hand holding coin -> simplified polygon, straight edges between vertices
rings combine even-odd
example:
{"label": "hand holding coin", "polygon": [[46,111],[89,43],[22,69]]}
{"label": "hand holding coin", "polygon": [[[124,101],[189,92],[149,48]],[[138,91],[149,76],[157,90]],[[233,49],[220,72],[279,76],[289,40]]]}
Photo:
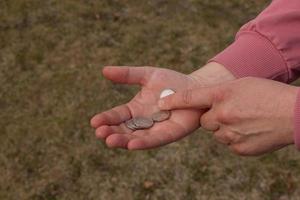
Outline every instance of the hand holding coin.
{"label": "hand holding coin", "polygon": [[[160,111],[156,112],[148,117],[136,117],[125,122],[126,127],[134,131],[137,130],[146,129],[151,128],[154,124],[156,122],[161,122],[166,120],[170,118],[171,112],[172,111]],[[160,95],[160,98],[162,98],[175,93],[173,90],[169,89],[164,89]]]}
{"label": "hand holding coin", "polygon": [[[191,133],[200,126],[200,121],[201,111],[188,109],[184,110],[160,111],[157,104],[159,99],[182,89],[194,87],[200,83],[189,76],[170,70],[151,67],[105,67],[102,74],[108,79],[117,83],[128,84],[137,84],[141,86],[141,89],[133,99],[127,103],[118,106],[106,111],[100,113],[94,116],[91,121],[91,125],[96,129],[96,134],[97,138],[105,140],[107,146],[112,147],[131,149],[148,149],[164,145],[178,140]],[[168,88],[172,88],[171,92]]]}

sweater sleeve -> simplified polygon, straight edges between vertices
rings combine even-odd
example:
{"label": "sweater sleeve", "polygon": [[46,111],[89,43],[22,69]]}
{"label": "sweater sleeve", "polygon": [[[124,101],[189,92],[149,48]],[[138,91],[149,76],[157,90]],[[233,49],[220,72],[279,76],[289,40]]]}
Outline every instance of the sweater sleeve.
{"label": "sweater sleeve", "polygon": [[273,2],[260,14],[253,20],[244,25],[237,34],[235,41],[223,51],[210,60],[222,64],[238,78],[243,77],[250,76],[266,78],[288,83],[300,76],[300,0],[273,0]]}

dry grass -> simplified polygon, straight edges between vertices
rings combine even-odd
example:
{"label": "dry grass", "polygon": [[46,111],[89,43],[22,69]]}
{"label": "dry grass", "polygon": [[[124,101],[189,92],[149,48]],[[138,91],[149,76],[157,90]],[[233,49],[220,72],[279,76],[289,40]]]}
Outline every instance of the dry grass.
{"label": "dry grass", "polygon": [[73,199],[118,199],[192,199],[299,199],[300,166],[299,161],[300,155],[292,147],[258,158],[243,158],[233,155],[223,147],[215,143],[209,134],[200,130],[181,141],[156,150],[132,152],[108,149],[100,141],[96,141],[92,130],[89,126],[89,118],[95,113],[126,101],[133,96],[137,88],[112,84],[101,77],[101,67],[105,65],[150,65],[170,68],[186,73],[193,71],[232,41],[234,34],[242,24],[252,18],[267,4],[267,0],[232,0],[228,1],[210,0],[147,0],[136,1],[130,0],[119,1],[115,0],[87,1],[81,0],[51,0],[47,1],[29,0],[0,0],[0,7],[0,190],[0,199],[31,199],[38,200]]}

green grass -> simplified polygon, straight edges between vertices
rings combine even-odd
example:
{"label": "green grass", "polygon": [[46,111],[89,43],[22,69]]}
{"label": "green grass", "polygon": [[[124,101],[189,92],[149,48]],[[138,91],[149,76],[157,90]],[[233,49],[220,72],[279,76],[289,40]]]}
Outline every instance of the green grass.
{"label": "green grass", "polygon": [[227,149],[213,141],[210,134],[200,130],[179,142],[155,150],[131,152],[123,150],[110,150],[100,141],[95,140],[93,131],[89,126],[89,119],[95,113],[127,101],[134,95],[138,88],[134,87],[114,85],[101,77],[101,70],[103,65],[149,65],[169,68],[186,73],[192,72],[233,41],[234,34],[242,24],[253,18],[267,5],[268,1],[244,0],[221,1],[217,0],[159,0],[155,1],[111,0],[91,1],[51,0],[47,1],[29,0],[1,0],[0,5],[0,174],[0,199],[32,199],[37,200],[84,199],[137,199],[240,199],[299,199],[300,191],[297,186],[300,181],[300,154],[292,147],[258,158],[242,158],[231,154]]}

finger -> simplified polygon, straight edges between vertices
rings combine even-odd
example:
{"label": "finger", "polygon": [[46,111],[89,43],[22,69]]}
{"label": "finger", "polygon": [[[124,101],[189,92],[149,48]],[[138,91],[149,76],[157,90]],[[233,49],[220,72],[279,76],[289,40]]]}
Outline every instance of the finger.
{"label": "finger", "polygon": [[124,123],[120,124],[122,125],[116,126],[108,126],[106,125],[98,127],[95,132],[97,138],[100,139],[105,139],[109,136],[113,134],[119,133],[122,134],[126,134],[133,133],[131,132],[133,131],[126,127]]}
{"label": "finger", "polygon": [[173,127],[173,129],[178,130],[173,132],[166,128],[167,129],[161,129],[159,128],[155,130],[149,130],[152,132],[146,133],[148,132],[143,132],[137,131],[132,134],[137,135],[137,137],[129,141],[127,148],[131,150],[140,150],[154,148],[162,146],[171,143],[180,139],[184,137],[186,134],[185,135],[186,130],[183,130],[183,128],[177,124],[171,121],[166,121],[164,125],[164,127]]}
{"label": "finger", "polygon": [[214,133],[214,135],[215,139],[219,142],[226,145],[234,144],[240,142],[242,138],[242,136],[238,134],[231,131],[226,130],[222,129],[219,130]]}
{"label": "finger", "polygon": [[96,129],[95,134],[98,139],[107,139],[105,138],[113,133],[113,130],[109,127],[111,126],[103,125],[105,126],[101,126]]}
{"label": "finger", "polygon": [[90,123],[93,128],[97,128],[103,125],[118,125],[123,122],[131,118],[131,113],[129,107],[125,104],[116,107],[112,109],[101,113],[96,115],[92,118]]}
{"label": "finger", "polygon": [[212,108],[201,116],[200,121],[201,127],[209,131],[217,131],[220,127],[220,125],[216,118],[216,115],[214,109]]}
{"label": "finger", "polygon": [[165,110],[177,109],[194,108],[202,109],[209,108],[213,105],[214,95],[216,91],[215,87],[202,87],[204,88],[191,89],[183,90],[168,96],[161,99],[160,99],[158,104],[160,109]]}
{"label": "finger", "polygon": [[140,67],[114,66],[106,66],[108,67],[104,67],[103,71],[102,71],[104,76],[108,79],[112,81],[117,83],[134,84],[145,85],[147,82],[149,77],[153,70],[152,68],[148,67]]}
{"label": "finger", "polygon": [[150,135],[146,135],[142,137],[141,136],[136,138],[136,139],[130,141],[128,144],[127,148],[130,150],[141,150],[159,147],[170,143],[175,140],[174,139],[173,135],[170,133],[158,133],[156,134],[161,134],[160,136]]}
{"label": "finger", "polygon": [[127,148],[129,141],[135,138],[136,138],[136,136],[131,134],[121,134],[115,133],[117,134],[113,134],[107,137],[106,142],[107,146],[111,148],[124,148],[128,149]]}

